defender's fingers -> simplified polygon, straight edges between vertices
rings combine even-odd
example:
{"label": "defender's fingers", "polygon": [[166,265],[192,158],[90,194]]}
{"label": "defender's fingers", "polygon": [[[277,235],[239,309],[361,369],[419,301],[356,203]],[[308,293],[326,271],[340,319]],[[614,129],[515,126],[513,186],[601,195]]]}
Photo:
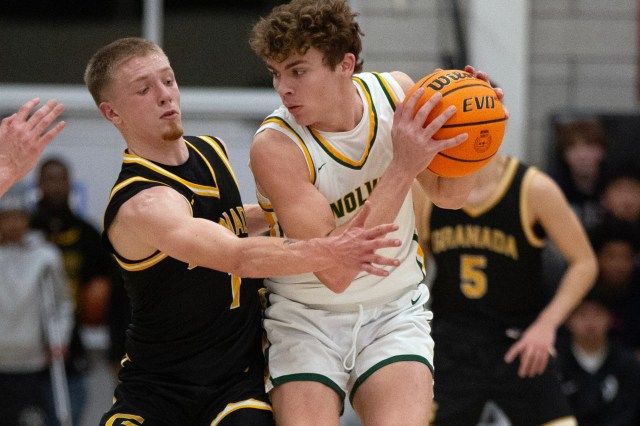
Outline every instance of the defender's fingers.
{"label": "defender's fingers", "polygon": [[27,122],[28,128],[33,129],[42,121],[44,117],[48,115],[58,104],[55,100],[50,100],[39,108],[28,118]]}
{"label": "defender's fingers", "polygon": [[365,244],[363,244],[363,247],[367,252],[372,253],[379,249],[385,248],[398,247],[401,245],[401,241],[398,239],[390,239],[378,238],[369,241]]}
{"label": "defender's fingers", "polygon": [[62,121],[58,123],[51,129],[40,138],[41,149],[42,148],[43,148],[47,145],[63,130],[66,125],[67,124],[63,121]]}
{"label": "defender's fingers", "polygon": [[29,113],[40,101],[41,100],[37,97],[27,102],[20,107],[16,115],[17,119],[21,121],[26,121],[26,119]]}
{"label": "defender's fingers", "polygon": [[391,232],[398,230],[398,226],[392,223],[390,224],[386,224],[378,225],[374,227],[366,230],[365,235],[367,239],[373,239],[381,237]]}
{"label": "defender's fingers", "polygon": [[365,263],[361,264],[361,270],[362,270],[372,275],[381,276],[385,277],[389,275],[389,272],[381,268],[378,268],[368,263]]}
{"label": "defender's fingers", "polygon": [[398,266],[400,263],[398,259],[386,257],[384,256],[374,254],[367,258],[368,263],[375,264],[375,265],[394,266]]}
{"label": "defender's fingers", "polygon": [[59,103],[52,108],[48,113],[39,120],[34,127],[36,134],[39,135],[43,133],[49,126],[52,123],[61,115],[64,110],[64,106]]}
{"label": "defender's fingers", "polygon": [[17,113],[13,113],[13,114],[9,116],[4,118],[5,119],[0,120],[0,127],[6,128],[7,127],[12,123],[17,115]]}

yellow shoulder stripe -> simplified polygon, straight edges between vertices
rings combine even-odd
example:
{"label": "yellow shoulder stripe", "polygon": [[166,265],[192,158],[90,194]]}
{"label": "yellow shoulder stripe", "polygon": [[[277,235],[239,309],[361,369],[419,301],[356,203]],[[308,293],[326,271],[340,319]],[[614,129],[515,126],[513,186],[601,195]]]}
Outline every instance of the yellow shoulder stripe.
{"label": "yellow shoulder stripe", "polygon": [[488,211],[496,205],[503,199],[509,188],[516,174],[518,162],[514,157],[509,157],[506,171],[492,196],[483,204],[473,208],[463,207],[463,210],[470,216],[475,218],[483,214]]}
{"label": "yellow shoulder stripe", "polygon": [[522,181],[520,192],[520,217],[523,230],[527,240],[533,247],[542,248],[545,244],[545,240],[537,237],[528,219],[530,218],[529,205],[529,191],[528,189],[534,176],[539,172],[535,167],[531,167],[526,171]]}
{"label": "yellow shoulder stripe", "polygon": [[315,184],[316,176],[316,172],[312,158],[310,153],[306,145],[303,140],[300,136],[285,120],[280,117],[275,116],[271,116],[266,118],[261,125],[270,124],[274,124],[288,131],[287,134],[295,136],[295,138],[291,138],[297,145],[302,152],[305,158],[309,173],[309,179],[312,184]]}
{"label": "yellow shoulder stripe", "polygon": [[[218,187],[214,186],[210,186],[198,184],[188,181],[166,170],[152,162],[143,158],[133,154],[125,153],[123,156],[123,163],[128,164],[135,163],[147,168],[157,173],[183,184],[195,193],[201,196],[220,198]],[[207,161],[207,164],[213,173],[213,171]],[[215,184],[215,175],[213,175]]]}
{"label": "yellow shoulder stripe", "polygon": [[214,149],[229,171],[235,182],[239,188],[239,184],[237,178],[233,169],[229,161],[227,156],[224,152],[217,140],[209,136],[205,135],[197,136],[206,142]]}

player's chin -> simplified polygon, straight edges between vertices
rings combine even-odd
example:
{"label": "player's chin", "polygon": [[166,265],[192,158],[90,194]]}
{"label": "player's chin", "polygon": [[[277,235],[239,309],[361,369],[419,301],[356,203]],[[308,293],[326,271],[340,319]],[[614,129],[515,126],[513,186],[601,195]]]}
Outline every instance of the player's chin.
{"label": "player's chin", "polygon": [[175,124],[165,131],[162,136],[164,141],[173,141],[178,139],[182,137],[184,133],[182,125],[178,123],[175,123]]}

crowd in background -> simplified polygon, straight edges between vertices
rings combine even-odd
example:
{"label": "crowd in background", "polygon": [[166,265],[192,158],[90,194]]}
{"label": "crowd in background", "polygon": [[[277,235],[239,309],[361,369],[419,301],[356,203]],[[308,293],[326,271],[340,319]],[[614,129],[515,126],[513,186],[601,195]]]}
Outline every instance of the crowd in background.
{"label": "crowd in background", "polygon": [[[610,161],[611,142],[601,122],[594,118],[581,118],[572,121],[555,123],[556,149],[551,173],[562,189],[587,231],[598,260],[599,274],[594,288],[570,317],[559,337],[559,358],[563,387],[580,425],[632,425],[640,422],[640,193],[640,165],[636,157],[614,162]],[[558,262],[554,247],[547,249],[545,273],[551,291],[564,266]]]}

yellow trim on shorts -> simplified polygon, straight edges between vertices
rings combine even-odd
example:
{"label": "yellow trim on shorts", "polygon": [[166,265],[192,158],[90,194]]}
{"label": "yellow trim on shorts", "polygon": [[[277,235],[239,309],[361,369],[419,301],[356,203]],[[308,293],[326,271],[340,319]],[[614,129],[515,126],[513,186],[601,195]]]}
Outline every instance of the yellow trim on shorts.
{"label": "yellow trim on shorts", "polygon": [[571,416],[568,416],[560,418],[544,423],[543,426],[577,426],[578,424],[577,420],[575,417]]}
{"label": "yellow trim on shorts", "polygon": [[233,412],[242,409],[253,409],[269,411],[273,411],[271,405],[263,401],[257,400],[252,398],[246,400],[227,404],[225,408],[221,411],[211,423],[210,426],[216,426],[227,416]]}
{"label": "yellow trim on shorts", "polygon": [[117,413],[111,416],[104,426],[113,426],[116,420],[125,419],[134,420],[138,423],[127,422],[120,423],[123,425],[135,426],[137,424],[142,424],[146,420],[142,417],[137,415],[120,413]]}

